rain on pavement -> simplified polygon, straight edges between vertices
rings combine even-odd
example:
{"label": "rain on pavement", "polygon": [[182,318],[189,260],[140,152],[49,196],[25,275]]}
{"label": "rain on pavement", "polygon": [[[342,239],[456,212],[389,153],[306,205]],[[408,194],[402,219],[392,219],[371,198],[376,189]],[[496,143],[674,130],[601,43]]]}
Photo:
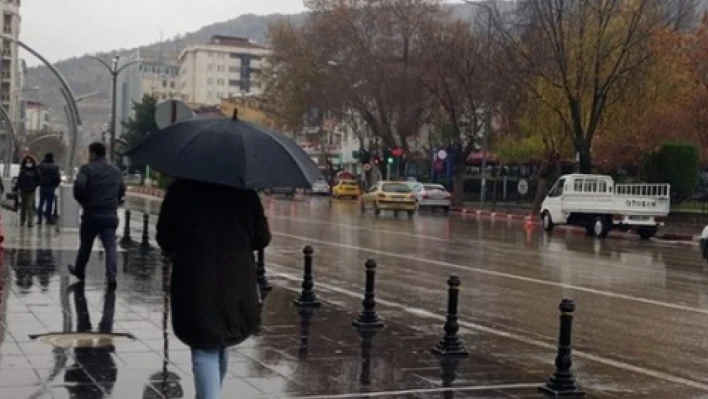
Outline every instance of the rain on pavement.
{"label": "rain on pavement", "polygon": [[[552,371],[558,328],[558,303],[563,296],[574,299],[577,305],[573,336],[575,373],[583,387],[593,396],[665,398],[695,398],[708,396],[708,348],[703,330],[708,320],[708,296],[704,291],[707,270],[694,246],[625,239],[600,240],[568,232],[544,235],[537,226],[530,234],[521,223],[420,213],[415,218],[361,215],[355,202],[333,201],[321,197],[293,201],[270,199],[266,207],[275,239],[265,258],[271,280],[297,290],[302,275],[302,246],[313,245],[315,285],[322,299],[352,311],[358,310],[363,292],[363,264],[368,257],[378,261],[376,292],[381,316],[430,335],[438,334],[445,315],[447,275],[456,274],[461,277],[460,316],[463,337],[470,351],[488,355],[533,374]],[[150,211],[156,213],[159,205],[150,200]],[[146,206],[142,199],[133,204]]]}
{"label": "rain on pavement", "polygon": [[[421,213],[410,220],[404,217],[360,215],[355,202],[330,202],[325,197],[293,200],[270,199],[265,203],[275,240],[266,252],[267,276],[276,289],[265,299],[263,328],[260,335],[231,350],[230,370],[225,383],[225,398],[327,397],[334,398],[374,397],[397,398],[538,398],[536,387],[552,372],[558,328],[558,302],[564,297],[575,299],[577,306],[573,328],[574,372],[589,398],[702,398],[708,396],[707,349],[702,327],[708,320],[708,300],[703,292],[706,270],[695,247],[618,239],[599,240],[566,232],[544,235],[537,229],[527,232],[522,223]],[[193,397],[188,350],[168,331],[169,352],[163,353],[163,302],[159,255],[131,249],[122,252],[115,315],[115,332],[131,332],[138,340],[115,343],[109,372],[91,372],[91,363],[28,338],[28,334],[71,330],[76,320],[65,266],[75,255],[65,243],[57,248],[39,229],[31,251],[8,247],[5,253],[5,285],[0,338],[0,398],[132,398]],[[429,351],[442,335],[446,304],[446,279],[451,273],[461,277],[460,312],[461,335],[471,358],[442,364]],[[364,263],[370,257],[378,262],[376,288],[377,310],[387,326],[372,338],[370,354],[350,324],[362,307]],[[303,245],[313,245],[315,290],[324,305],[313,314],[298,312],[291,303],[301,286]],[[86,290],[92,320],[97,324],[105,305],[101,258],[93,253]],[[136,196],[129,198],[133,239],[140,240],[142,210],[156,216],[160,201]]]}

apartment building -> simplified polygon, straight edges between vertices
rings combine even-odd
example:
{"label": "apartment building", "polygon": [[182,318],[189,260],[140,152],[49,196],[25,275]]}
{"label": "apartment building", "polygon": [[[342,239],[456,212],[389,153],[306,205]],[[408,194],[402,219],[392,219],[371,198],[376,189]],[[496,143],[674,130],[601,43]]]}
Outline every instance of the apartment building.
{"label": "apartment building", "polygon": [[195,104],[219,105],[222,99],[227,98],[252,95],[258,95],[262,93],[262,80],[260,76],[265,61],[270,52],[267,48],[246,38],[239,37],[214,35],[208,43],[185,48],[178,57],[180,64],[179,87],[184,101]]}
{"label": "apartment building", "polygon": [[[13,120],[18,120],[20,116],[21,88],[20,64],[18,46],[15,42],[3,38],[1,42],[0,53],[0,103],[5,109]],[[21,18],[20,15],[20,0],[0,0],[0,13],[2,13],[2,33],[17,39],[19,38]]]}
{"label": "apartment building", "polygon": [[133,102],[139,102],[145,94],[154,95],[159,101],[163,100],[179,98],[180,94],[177,85],[178,69],[178,63],[175,57],[176,51],[165,51],[161,49],[156,51],[144,50],[140,49],[129,55],[119,58],[119,67],[140,59],[140,62],[127,66],[117,79],[117,96],[116,115],[117,123],[116,130],[118,138],[125,132],[122,123],[131,118]]}
{"label": "apartment building", "polygon": [[50,121],[51,109],[44,104],[38,101],[24,101],[24,116],[23,120],[24,124],[24,131],[29,134],[33,134],[40,131],[44,131],[50,129]]}

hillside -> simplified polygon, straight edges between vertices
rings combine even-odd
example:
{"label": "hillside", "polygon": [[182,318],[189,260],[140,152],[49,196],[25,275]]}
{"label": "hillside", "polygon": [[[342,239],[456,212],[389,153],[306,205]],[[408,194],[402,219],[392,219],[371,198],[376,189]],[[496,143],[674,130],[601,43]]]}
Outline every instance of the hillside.
{"label": "hillside", "polygon": [[[120,49],[95,55],[109,62],[116,54],[122,55],[133,54],[137,49],[148,50],[157,50],[162,46],[163,53],[176,53],[186,46],[206,42],[214,34],[245,36],[259,42],[266,42],[265,35],[269,24],[282,18],[286,18],[296,21],[304,19],[304,14],[290,15],[281,15],[277,14],[262,16],[248,14],[223,22],[212,24],[190,33],[164,41],[132,49]],[[101,125],[108,122],[110,109],[110,76],[103,66],[95,60],[91,59],[85,56],[71,58],[58,62],[54,65],[65,77],[76,95],[97,91],[101,91],[100,95],[79,104],[85,127],[91,129],[96,125]],[[38,95],[42,100],[55,110],[54,118],[58,121],[63,119],[62,111],[64,104],[56,79],[45,66],[29,68],[27,76],[27,86],[40,86]]]}

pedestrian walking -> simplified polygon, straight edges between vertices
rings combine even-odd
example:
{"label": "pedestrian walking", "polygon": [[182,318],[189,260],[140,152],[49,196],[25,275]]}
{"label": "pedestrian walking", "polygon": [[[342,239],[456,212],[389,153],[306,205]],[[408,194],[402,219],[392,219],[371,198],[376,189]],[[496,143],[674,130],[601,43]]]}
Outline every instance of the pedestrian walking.
{"label": "pedestrian walking", "polygon": [[253,334],[260,322],[260,308],[256,280],[254,253],[270,244],[271,236],[262,204],[256,191],[188,180],[177,179],[169,187],[163,200],[157,225],[157,243],[172,258],[171,292],[172,325],[176,336],[191,349],[192,363],[197,399],[220,399],[222,382],[227,370],[227,348],[239,344]]}
{"label": "pedestrian walking", "polygon": [[43,161],[39,165],[40,178],[39,195],[39,206],[37,212],[37,224],[41,225],[43,221],[43,214],[47,224],[53,224],[53,209],[56,190],[61,182],[61,177],[59,167],[54,161],[53,153],[45,153]]}
{"label": "pedestrian walking", "polygon": [[80,228],[80,245],[75,264],[68,266],[69,272],[81,281],[85,280],[85,269],[89,260],[95,238],[100,237],[105,253],[105,271],[106,281],[109,286],[115,288],[117,272],[117,259],[116,230],[119,224],[117,210],[125,195],[125,187],[120,170],[106,159],[106,146],[100,142],[95,142],[89,145],[89,156],[90,162],[81,166],[74,182],[74,197],[82,207],[83,211]]}
{"label": "pedestrian walking", "polygon": [[40,173],[35,158],[30,155],[26,155],[22,160],[19,174],[15,184],[12,190],[20,197],[20,222],[21,226],[33,227],[33,215],[35,204],[35,193],[40,183]]}

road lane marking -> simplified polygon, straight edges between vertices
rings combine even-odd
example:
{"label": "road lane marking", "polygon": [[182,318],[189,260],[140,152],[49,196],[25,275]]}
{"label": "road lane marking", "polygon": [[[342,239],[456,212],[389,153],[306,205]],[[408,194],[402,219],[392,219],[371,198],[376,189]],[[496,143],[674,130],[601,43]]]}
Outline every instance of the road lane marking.
{"label": "road lane marking", "polygon": [[277,399],[342,399],[366,397],[398,396],[431,393],[439,393],[457,391],[483,391],[508,390],[538,388],[541,384],[521,383],[517,384],[509,384],[478,386],[457,386],[446,388],[426,388],[403,390],[377,391],[375,392],[364,392],[324,395],[296,396],[287,396],[273,397]]}
{"label": "road lane marking", "polygon": [[[708,392],[708,385],[700,382],[631,364],[578,350],[573,350],[573,355],[580,358],[627,371]],[[553,351],[557,351],[557,346],[522,335],[517,333],[502,331],[497,328],[491,328],[476,323],[458,320],[458,324],[462,327],[460,331],[469,333],[473,330],[513,340]],[[431,312],[424,309],[414,307],[388,300],[377,298],[377,304],[397,309],[413,316],[436,320],[445,323],[446,317]],[[268,262],[269,274],[290,281],[298,282],[302,281],[302,276],[289,273],[283,270],[291,269],[280,264]],[[353,298],[361,299],[362,294],[329,284],[318,283],[318,287]],[[299,292],[299,288],[295,286],[278,285],[290,291]],[[337,304],[321,296],[320,299],[330,303]],[[275,278],[272,283],[277,284]],[[272,266],[275,266],[275,271]]]}
{"label": "road lane marking", "polygon": [[625,300],[672,309],[708,315],[708,310],[639,297],[631,295],[623,294],[564,283],[545,280],[508,273],[484,269],[443,261],[429,259],[377,249],[329,241],[303,236],[280,232],[272,231],[272,235],[288,238],[295,240],[365,252],[422,263],[425,263],[470,272],[548,286],[563,288],[591,294]]}

